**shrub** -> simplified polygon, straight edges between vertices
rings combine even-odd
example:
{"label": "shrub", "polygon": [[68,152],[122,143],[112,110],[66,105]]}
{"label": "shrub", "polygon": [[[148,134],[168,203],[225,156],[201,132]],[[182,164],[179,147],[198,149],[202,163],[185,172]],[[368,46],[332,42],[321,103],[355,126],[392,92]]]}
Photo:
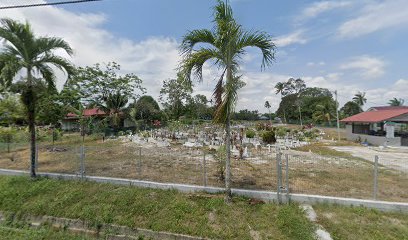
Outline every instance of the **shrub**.
{"label": "shrub", "polygon": [[246,137],[249,138],[254,138],[256,134],[254,130],[251,129],[247,129],[249,130],[246,130]]}
{"label": "shrub", "polygon": [[275,132],[273,131],[265,131],[262,135],[262,139],[264,143],[266,143],[271,144],[276,142]]}
{"label": "shrub", "polygon": [[287,131],[286,128],[277,128],[276,134],[277,136],[282,138],[286,136]]}

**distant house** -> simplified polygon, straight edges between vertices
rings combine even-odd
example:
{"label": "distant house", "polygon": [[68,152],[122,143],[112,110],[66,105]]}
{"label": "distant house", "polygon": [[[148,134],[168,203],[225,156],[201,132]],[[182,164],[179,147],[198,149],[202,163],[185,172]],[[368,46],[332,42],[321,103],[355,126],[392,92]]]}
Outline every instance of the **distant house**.
{"label": "distant house", "polygon": [[[75,130],[79,130],[80,126],[79,125],[79,116],[76,114],[72,113],[68,113],[61,123],[62,127],[62,130],[70,131]],[[83,117],[87,118],[92,117],[93,121],[96,122],[100,121],[104,119],[110,115],[101,110],[97,108],[93,108],[91,109],[87,109],[83,110]],[[134,126],[133,122],[126,118],[122,117],[120,123],[119,122],[119,127],[132,127]]]}
{"label": "distant house", "polygon": [[346,124],[347,139],[354,141],[358,140],[362,142],[366,142],[370,144],[380,146],[380,145],[393,146],[408,146],[408,106],[384,106],[380,107],[373,107],[364,112],[357,114],[341,120],[341,122]]}

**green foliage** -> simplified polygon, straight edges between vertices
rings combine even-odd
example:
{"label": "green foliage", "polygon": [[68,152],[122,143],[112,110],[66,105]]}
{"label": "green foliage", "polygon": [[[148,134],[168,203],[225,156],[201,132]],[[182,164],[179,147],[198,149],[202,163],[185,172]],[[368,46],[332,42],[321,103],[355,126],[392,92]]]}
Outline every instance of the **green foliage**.
{"label": "green foliage", "polygon": [[244,109],[237,112],[236,111],[233,115],[232,119],[235,120],[241,120],[254,121],[259,119],[259,114],[258,110],[252,110]]}
{"label": "green foliage", "polygon": [[17,94],[5,93],[0,99],[0,124],[2,125],[21,124],[25,122],[25,118],[26,113],[25,108],[18,95]]}
{"label": "green foliage", "polygon": [[280,127],[276,129],[276,136],[277,136],[281,138],[285,137],[288,131],[288,129],[283,127]]}
{"label": "green foliage", "polygon": [[224,181],[225,179],[225,163],[227,155],[226,147],[227,146],[223,145],[219,147],[216,152],[215,157],[217,161],[217,174],[219,181]]}
{"label": "green foliage", "polygon": [[172,119],[177,120],[184,114],[186,109],[186,105],[191,98],[191,94],[193,90],[192,85],[188,82],[184,80],[179,73],[176,79],[168,79],[163,81],[163,85],[160,91],[160,95],[159,99],[162,104],[164,108],[168,113],[168,114]]}
{"label": "green foliage", "polygon": [[135,103],[130,106],[130,110],[129,114],[131,118],[135,123],[135,124],[139,126],[140,125],[138,121],[142,121],[146,124],[147,124],[151,125],[154,120],[159,120],[163,122],[167,119],[166,118],[162,112],[161,113],[160,108],[158,104],[154,99],[153,97],[149,96],[142,96],[142,97],[138,99]]}
{"label": "green foliage", "polygon": [[0,127],[0,141],[6,143],[11,143],[13,142],[15,137],[17,133],[17,129],[16,129],[12,127]]}
{"label": "green foliage", "polygon": [[268,144],[272,144],[276,142],[275,131],[271,131],[272,130],[268,131],[264,131],[262,134],[262,140],[263,142]]}
{"label": "green foliage", "polygon": [[80,94],[81,98],[91,104],[95,104],[97,105],[106,103],[111,96],[120,96],[129,99],[133,97],[138,93],[144,93],[145,89],[141,86],[142,80],[133,73],[123,75],[119,75],[121,68],[119,64],[115,62],[108,62],[103,69],[99,63],[98,63],[93,66],[81,67],[77,69],[75,77],[68,83],[67,87],[74,89]]}
{"label": "green foliage", "polygon": [[340,113],[343,118],[348,117],[359,113],[363,111],[360,105],[353,101],[349,101],[340,109]]}
{"label": "green foliage", "polygon": [[[336,104],[331,93],[328,89],[322,88],[307,88],[301,88],[300,92],[294,93],[287,93],[283,94],[282,100],[276,113],[280,116],[285,116],[288,121],[297,122],[299,121],[299,109],[301,112],[303,122],[326,122],[333,117],[332,116],[336,114],[335,109]],[[317,116],[313,117],[316,111],[320,111],[318,118]]]}
{"label": "green foliage", "polygon": [[398,98],[394,98],[392,99],[387,103],[391,106],[403,106],[405,101],[405,100],[401,98],[397,99]]}
{"label": "green foliage", "polygon": [[255,137],[256,133],[255,131],[251,129],[247,129],[245,133],[247,138],[251,138],[251,139]]}

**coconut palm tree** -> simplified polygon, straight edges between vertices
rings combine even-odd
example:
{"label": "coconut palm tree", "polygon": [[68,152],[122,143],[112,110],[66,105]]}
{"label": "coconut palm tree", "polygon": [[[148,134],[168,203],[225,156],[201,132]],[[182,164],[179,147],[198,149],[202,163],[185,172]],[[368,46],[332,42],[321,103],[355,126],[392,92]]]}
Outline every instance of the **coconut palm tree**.
{"label": "coconut palm tree", "polygon": [[360,107],[365,106],[363,105],[367,102],[367,98],[365,97],[366,93],[364,92],[359,92],[353,97],[353,101],[357,103]]}
{"label": "coconut palm tree", "polygon": [[[230,119],[233,112],[237,99],[237,90],[243,86],[239,73],[239,61],[245,53],[245,47],[255,47],[260,49],[262,53],[262,62],[261,69],[272,64],[274,57],[275,44],[273,44],[269,35],[263,32],[253,31],[245,31],[240,24],[236,22],[233,16],[232,8],[226,3],[218,0],[218,4],[214,7],[214,26],[213,30],[202,29],[190,31],[184,37],[180,49],[183,58],[180,63],[180,71],[185,80],[191,83],[191,75],[196,76],[201,83],[202,79],[202,71],[204,63],[211,59],[222,72],[214,90],[215,106],[214,122],[225,124],[226,136],[226,147],[227,151],[226,158],[225,177],[226,199],[228,203],[231,199],[231,183],[230,160]],[[205,43],[200,48],[196,45],[201,43]],[[224,75],[226,79],[224,84]]]}
{"label": "coconut palm tree", "polygon": [[333,112],[335,109],[335,105],[334,107],[333,103],[326,101],[328,102],[326,102],[316,105],[316,107],[315,111],[312,116],[314,121],[319,122],[327,122],[330,127],[331,125],[331,124],[333,116]]}
{"label": "coconut palm tree", "polygon": [[387,103],[391,106],[403,106],[405,101],[403,100],[405,99],[398,98],[400,99],[394,98],[392,99]]}
{"label": "coconut palm tree", "polygon": [[269,114],[270,125],[272,125],[271,113],[270,110],[271,106],[269,102],[270,101],[266,101],[264,106],[265,106],[266,109],[267,107]]}
{"label": "coconut palm tree", "polygon": [[121,117],[124,113],[125,108],[128,102],[128,98],[124,95],[120,94],[122,93],[116,92],[118,93],[112,93],[107,96],[103,103],[97,103],[96,105],[103,111],[109,115],[109,119],[111,124],[114,128],[118,127],[120,123]]}
{"label": "coconut palm tree", "polygon": [[35,126],[36,106],[35,101],[39,93],[34,89],[38,85],[38,81],[43,81],[48,87],[48,89],[55,89],[55,81],[56,77],[52,66],[64,71],[69,77],[73,72],[74,66],[66,59],[53,53],[57,50],[62,50],[69,55],[73,55],[73,51],[69,44],[60,38],[50,37],[39,37],[35,36],[29,23],[22,23],[9,19],[0,19],[0,39],[5,40],[3,47],[0,51],[0,61],[2,64],[0,70],[0,81],[6,86],[11,86],[14,78],[24,72],[26,76],[19,82],[24,84],[24,88],[22,91],[23,102],[27,109],[27,116],[29,127],[31,146],[30,144],[31,151],[30,155],[31,163],[31,170],[30,174],[32,178],[36,177],[35,167],[36,145],[36,135]]}

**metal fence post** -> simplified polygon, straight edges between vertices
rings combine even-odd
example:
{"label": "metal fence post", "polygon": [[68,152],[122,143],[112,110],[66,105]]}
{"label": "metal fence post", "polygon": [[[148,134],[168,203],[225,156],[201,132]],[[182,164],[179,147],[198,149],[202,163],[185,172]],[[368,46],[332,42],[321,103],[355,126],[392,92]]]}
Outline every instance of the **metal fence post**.
{"label": "metal fence post", "polygon": [[84,179],[85,175],[85,166],[84,162],[85,158],[85,148],[83,144],[80,148],[80,176],[82,180]]}
{"label": "metal fence post", "polygon": [[35,166],[34,168],[37,173],[38,169],[38,155],[39,157],[38,153],[39,147],[38,148],[38,143],[36,143],[35,148]]}
{"label": "metal fence post", "polygon": [[281,184],[282,186],[281,177],[281,157],[282,153],[278,152],[280,153],[277,153],[276,161],[277,173],[277,195],[278,203],[281,203],[281,195],[280,197],[281,189]]}
{"label": "metal fence post", "polygon": [[207,172],[206,165],[206,155],[204,150],[203,153],[203,177],[204,187],[208,186],[207,185],[207,175],[206,170]]}
{"label": "metal fence post", "polygon": [[374,162],[374,175],[373,173],[374,177],[373,190],[373,199],[376,200],[377,200],[378,184],[378,155],[375,155]]}
{"label": "metal fence post", "polygon": [[139,157],[137,165],[138,177],[139,179],[143,178],[141,176],[141,163],[142,151],[142,147],[140,147],[139,150]]}
{"label": "metal fence post", "polygon": [[285,173],[286,189],[286,196],[288,204],[290,200],[289,191],[289,168],[288,166],[289,158],[288,154],[285,154]]}

